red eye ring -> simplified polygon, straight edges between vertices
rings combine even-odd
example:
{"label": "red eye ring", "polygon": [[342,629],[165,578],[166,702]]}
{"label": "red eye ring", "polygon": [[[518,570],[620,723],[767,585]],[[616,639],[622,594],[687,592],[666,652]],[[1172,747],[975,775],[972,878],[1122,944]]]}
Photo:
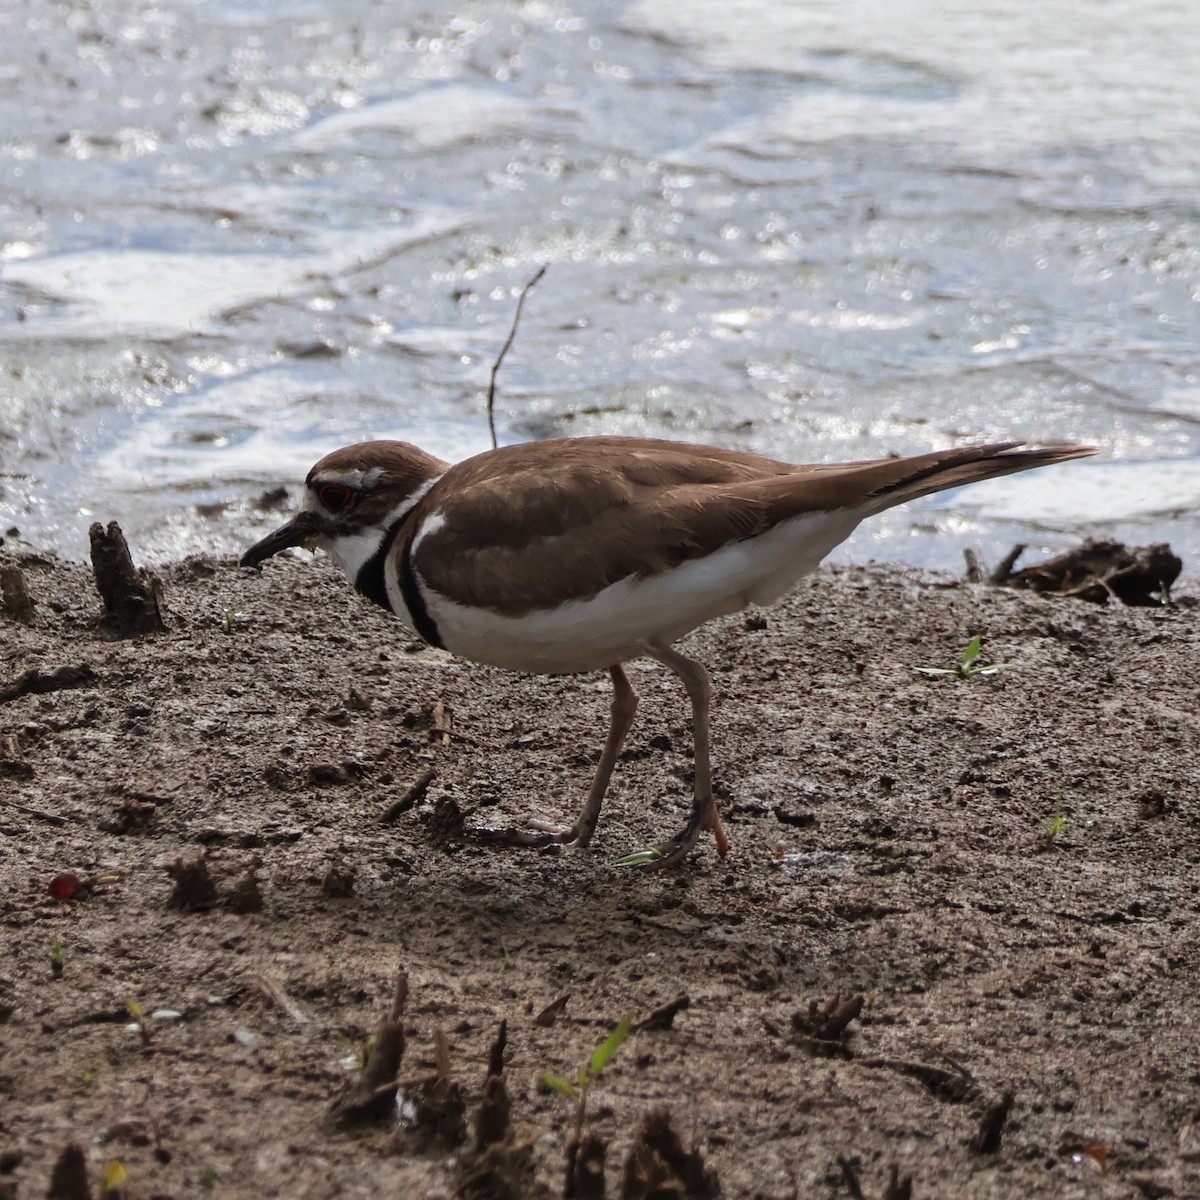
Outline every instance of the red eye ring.
{"label": "red eye ring", "polygon": [[339,483],[327,483],[320,486],[317,490],[317,499],[326,510],[332,513],[340,512],[348,506],[354,498],[355,492],[350,486]]}

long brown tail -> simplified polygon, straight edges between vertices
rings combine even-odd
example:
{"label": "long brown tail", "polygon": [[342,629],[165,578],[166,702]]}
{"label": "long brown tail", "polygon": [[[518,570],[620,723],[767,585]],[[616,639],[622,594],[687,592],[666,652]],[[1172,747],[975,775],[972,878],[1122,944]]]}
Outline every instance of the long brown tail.
{"label": "long brown tail", "polygon": [[[1095,447],[1080,446],[1022,449],[1022,443],[994,443],[967,447],[878,463],[866,469],[865,474],[877,474],[878,481],[867,487],[871,511],[879,512],[898,504],[940,491],[988,479],[1096,454]],[[870,482],[861,474],[860,482]]]}

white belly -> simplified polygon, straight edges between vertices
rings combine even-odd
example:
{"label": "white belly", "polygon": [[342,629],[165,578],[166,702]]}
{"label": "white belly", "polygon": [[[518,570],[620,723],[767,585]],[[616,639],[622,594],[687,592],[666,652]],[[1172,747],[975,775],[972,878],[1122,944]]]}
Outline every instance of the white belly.
{"label": "white belly", "polygon": [[520,672],[554,674],[599,670],[641,655],[640,643],[650,638],[670,645],[705,622],[752,605],[772,604],[818,565],[822,558],[852,532],[858,520],[845,512],[810,514],[794,518],[755,538],[730,544],[703,558],[653,577],[623,579],[590,598],[515,617],[457,604],[423,587],[426,605],[447,650],[467,659]]}

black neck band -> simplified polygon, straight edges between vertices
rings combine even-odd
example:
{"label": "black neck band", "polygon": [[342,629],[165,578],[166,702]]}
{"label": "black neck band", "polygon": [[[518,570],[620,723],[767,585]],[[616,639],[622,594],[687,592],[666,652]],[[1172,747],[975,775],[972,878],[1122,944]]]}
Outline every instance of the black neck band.
{"label": "black neck band", "polygon": [[[414,510],[415,506],[391,526],[378,549],[362,567],[355,578],[355,589],[367,598],[390,612],[394,612],[386,588],[385,563],[389,552]],[[422,639],[435,647],[444,648],[436,625],[428,611],[411,562],[410,548],[406,546],[398,566],[400,591],[414,628]]]}

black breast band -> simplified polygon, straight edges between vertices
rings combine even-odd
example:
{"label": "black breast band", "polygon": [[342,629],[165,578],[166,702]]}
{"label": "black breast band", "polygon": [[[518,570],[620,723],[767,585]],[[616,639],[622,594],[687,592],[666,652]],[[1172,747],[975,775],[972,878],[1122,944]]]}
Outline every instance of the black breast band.
{"label": "black breast band", "polygon": [[[388,554],[415,509],[410,509],[389,529],[378,550],[361,568],[355,580],[355,588],[367,598],[390,612],[394,612],[386,588],[385,564]],[[416,632],[427,643],[439,648],[444,648],[435,622],[430,615],[421,592],[411,560],[411,542],[405,549],[400,561],[398,574],[401,594]]]}

